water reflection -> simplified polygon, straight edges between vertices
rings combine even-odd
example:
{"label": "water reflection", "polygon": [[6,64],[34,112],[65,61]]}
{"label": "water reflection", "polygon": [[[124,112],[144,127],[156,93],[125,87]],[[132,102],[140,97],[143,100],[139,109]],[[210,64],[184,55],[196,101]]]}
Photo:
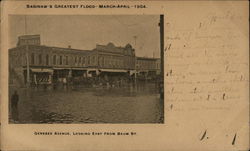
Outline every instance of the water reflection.
{"label": "water reflection", "polygon": [[[19,103],[19,112],[17,120],[14,121],[15,115],[10,113],[10,123],[159,123],[163,123],[163,110],[164,106],[163,102],[160,98],[158,91],[153,83],[143,83],[134,85],[132,83],[122,87],[111,88],[101,87],[68,86],[67,87],[53,86],[39,88],[25,89],[19,89],[20,102]],[[15,88],[10,88],[10,94],[14,89]]]}

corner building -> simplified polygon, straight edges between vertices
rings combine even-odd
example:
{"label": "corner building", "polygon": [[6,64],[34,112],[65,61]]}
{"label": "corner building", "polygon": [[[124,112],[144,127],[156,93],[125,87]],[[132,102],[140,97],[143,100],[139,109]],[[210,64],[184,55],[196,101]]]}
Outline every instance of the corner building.
{"label": "corner building", "polygon": [[18,37],[17,47],[9,49],[9,83],[15,85],[25,85],[28,81],[32,84],[50,84],[58,82],[62,82],[66,79],[83,78],[105,77],[107,79],[113,76],[133,76],[136,72],[144,71],[148,72],[151,70],[157,71],[159,70],[156,65],[158,59],[150,58],[135,57],[135,49],[129,44],[123,47],[116,47],[113,43],[109,43],[106,45],[98,45],[92,50],[86,50],[74,49],[70,46],[67,48],[54,47],[42,45],[40,43],[40,35],[26,35]]}

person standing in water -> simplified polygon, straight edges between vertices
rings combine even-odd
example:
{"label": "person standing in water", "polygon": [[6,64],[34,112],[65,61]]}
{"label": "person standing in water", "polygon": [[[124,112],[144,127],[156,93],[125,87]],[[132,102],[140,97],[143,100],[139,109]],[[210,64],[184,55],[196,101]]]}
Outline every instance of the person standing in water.
{"label": "person standing in water", "polygon": [[14,93],[11,98],[11,106],[12,116],[13,120],[18,120],[18,108],[19,96],[16,90],[15,89]]}

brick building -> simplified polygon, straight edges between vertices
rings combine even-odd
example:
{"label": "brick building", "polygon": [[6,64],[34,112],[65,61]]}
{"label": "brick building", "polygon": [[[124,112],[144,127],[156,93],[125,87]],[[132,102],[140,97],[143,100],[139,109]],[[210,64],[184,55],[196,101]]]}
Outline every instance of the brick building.
{"label": "brick building", "polygon": [[30,45],[40,45],[40,35],[22,35],[24,36],[20,36],[19,35],[18,40],[17,46]]}
{"label": "brick building", "polygon": [[149,73],[158,71],[160,66],[158,60],[160,59],[150,58],[135,57],[135,51],[129,43],[123,47],[118,47],[111,43],[104,45],[98,45],[92,50],[86,50],[72,49],[70,45],[68,48],[64,48],[45,46],[40,44],[40,35],[27,35],[18,37],[18,42],[16,47],[9,49],[9,74],[10,84],[17,84],[24,85],[27,81],[27,68],[29,68],[29,78],[31,83],[38,84],[49,84],[59,80],[59,81],[65,78],[78,77],[88,77],[120,75],[130,75],[136,71],[137,69],[138,73],[145,72]]}
{"label": "brick building", "polygon": [[95,52],[97,54],[98,58],[98,66],[99,68],[108,69],[116,69],[133,70],[134,68],[135,54],[134,50],[135,51],[130,44],[128,44],[124,47],[117,47],[112,43],[110,43],[106,45],[97,45],[95,49],[92,51]]}
{"label": "brick building", "polygon": [[136,57],[136,71],[138,75],[138,77],[142,77],[144,78],[148,77],[149,78],[155,78],[155,76],[160,74],[160,58],[156,58],[140,57]]}

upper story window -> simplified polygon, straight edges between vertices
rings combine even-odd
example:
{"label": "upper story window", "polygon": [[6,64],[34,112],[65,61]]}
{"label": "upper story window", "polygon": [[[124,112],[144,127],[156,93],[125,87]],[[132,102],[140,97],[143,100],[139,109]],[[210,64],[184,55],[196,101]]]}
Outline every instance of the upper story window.
{"label": "upper story window", "polygon": [[88,64],[90,64],[90,56],[88,56]]}
{"label": "upper story window", "polygon": [[35,63],[35,56],[33,52],[31,55],[31,64],[34,65]]}
{"label": "upper story window", "polygon": [[68,56],[65,56],[65,60],[67,66],[68,64]]}
{"label": "upper story window", "polygon": [[59,60],[59,64],[62,65],[62,56],[60,56]]}
{"label": "upper story window", "polygon": [[78,63],[80,64],[82,60],[82,57],[79,57],[79,62]]}
{"label": "upper story window", "polygon": [[46,58],[46,65],[49,65],[49,55],[47,53]]}
{"label": "upper story window", "polygon": [[53,64],[56,65],[56,55],[54,55],[53,58]]}
{"label": "upper story window", "polygon": [[105,66],[105,57],[103,57],[102,60],[102,66]]}
{"label": "upper story window", "polygon": [[99,65],[102,66],[103,66],[103,57],[99,57]]}
{"label": "upper story window", "polygon": [[38,61],[39,59],[39,64],[42,64],[42,54],[39,54]]}
{"label": "upper story window", "polygon": [[85,64],[85,57],[83,57],[83,64]]}
{"label": "upper story window", "polygon": [[75,65],[77,62],[77,57],[75,57]]}

